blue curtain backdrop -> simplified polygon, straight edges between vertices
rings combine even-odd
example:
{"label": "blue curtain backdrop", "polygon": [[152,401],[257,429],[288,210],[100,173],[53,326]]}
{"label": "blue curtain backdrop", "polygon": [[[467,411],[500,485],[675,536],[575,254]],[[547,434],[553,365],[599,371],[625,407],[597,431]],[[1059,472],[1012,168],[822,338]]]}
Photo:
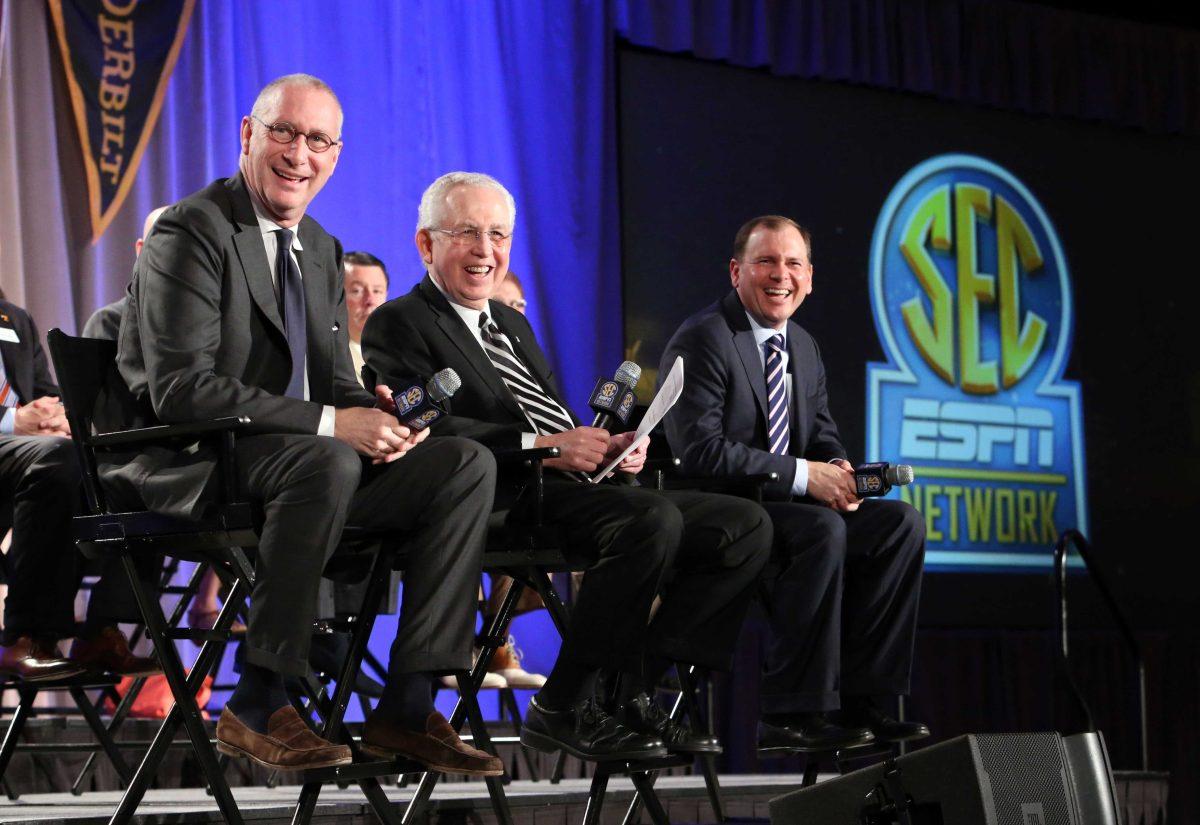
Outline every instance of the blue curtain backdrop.
{"label": "blue curtain backdrop", "polygon": [[[443,171],[468,168],[494,174],[513,191],[520,210],[512,266],[529,285],[530,315],[572,404],[579,408],[597,375],[611,371],[621,358],[620,281],[615,133],[614,45],[617,40],[804,77],[858,83],[1032,113],[1093,119],[1163,133],[1200,135],[1200,34],[1126,23],[1005,0],[544,0],[356,0],[332,4],[325,0],[199,2],[157,125],[128,201],[98,245],[89,245],[80,183],[79,152],[66,109],[64,85],[41,2],[5,4],[0,124],[19,137],[0,150],[0,280],[12,299],[27,306],[41,325],[77,329],[96,307],[118,298],[127,280],[143,215],[236,170],[238,122],[265,81],[300,70],[323,76],[338,92],[346,109],[345,149],[337,171],[312,213],[350,249],[368,249],[389,263],[393,297],[408,290],[421,271],[412,243],[416,206],[422,188]],[[679,151],[701,136],[680,134]],[[667,231],[670,215],[646,232]]]}

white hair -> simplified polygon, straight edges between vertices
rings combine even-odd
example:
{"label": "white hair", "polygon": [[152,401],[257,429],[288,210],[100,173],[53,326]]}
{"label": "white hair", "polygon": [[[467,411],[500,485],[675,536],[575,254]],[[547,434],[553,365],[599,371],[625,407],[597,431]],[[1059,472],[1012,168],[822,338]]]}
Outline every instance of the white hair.
{"label": "white hair", "polygon": [[423,193],[419,205],[417,230],[439,228],[445,206],[446,198],[453,189],[462,186],[490,188],[503,194],[508,210],[510,227],[515,225],[516,211],[515,200],[509,191],[495,178],[483,173],[457,171],[444,174],[435,180]]}

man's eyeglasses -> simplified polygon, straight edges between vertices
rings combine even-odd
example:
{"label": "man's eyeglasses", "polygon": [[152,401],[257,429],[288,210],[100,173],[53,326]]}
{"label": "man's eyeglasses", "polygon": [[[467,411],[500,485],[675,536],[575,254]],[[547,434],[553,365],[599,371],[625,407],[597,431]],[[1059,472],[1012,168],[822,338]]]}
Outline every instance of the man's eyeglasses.
{"label": "man's eyeglasses", "polygon": [[505,233],[499,230],[490,230],[486,231],[471,227],[462,227],[453,229],[431,228],[431,231],[442,233],[455,245],[464,246],[476,244],[486,237],[494,248],[503,249],[507,247],[511,240],[512,232]]}
{"label": "man's eyeglasses", "polygon": [[256,116],[250,116],[265,127],[270,138],[275,141],[282,144],[292,144],[298,135],[303,135],[308,149],[315,153],[322,153],[341,142],[333,139],[325,133],[318,131],[305,134],[286,121],[280,121],[273,124],[268,124]]}

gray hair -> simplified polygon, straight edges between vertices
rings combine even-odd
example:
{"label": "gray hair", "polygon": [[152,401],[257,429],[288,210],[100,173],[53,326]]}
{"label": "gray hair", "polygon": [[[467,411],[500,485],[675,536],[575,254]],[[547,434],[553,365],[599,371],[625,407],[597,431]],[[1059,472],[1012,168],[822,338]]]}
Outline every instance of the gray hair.
{"label": "gray hair", "polygon": [[496,179],[486,174],[481,173],[456,171],[444,174],[435,180],[423,193],[419,205],[417,230],[438,228],[446,198],[453,189],[462,186],[490,188],[503,194],[508,209],[510,226],[515,225],[516,213],[515,200],[509,191]]}
{"label": "gray hair", "polygon": [[312,75],[303,73],[294,73],[279,77],[267,84],[258,94],[251,110],[251,115],[265,121],[267,112],[277,101],[279,94],[284,87],[294,85],[311,87],[326,93],[332,97],[338,108],[338,135],[334,136],[335,140],[340,139],[344,119],[344,115],[340,101],[330,86],[320,79]]}

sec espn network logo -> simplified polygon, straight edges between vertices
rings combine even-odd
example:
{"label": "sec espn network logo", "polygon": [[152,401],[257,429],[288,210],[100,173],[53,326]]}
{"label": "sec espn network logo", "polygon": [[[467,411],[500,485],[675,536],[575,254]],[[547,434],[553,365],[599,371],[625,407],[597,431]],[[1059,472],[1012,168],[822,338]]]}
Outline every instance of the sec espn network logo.
{"label": "sec espn network logo", "polygon": [[1049,547],[1067,526],[1087,531],[1082,420],[1078,383],[1061,380],[1072,339],[1073,313],[1067,265],[1052,223],[1030,191],[1008,171],[980,157],[947,154],[924,161],[905,175],[888,196],[875,227],[870,258],[871,298],[875,325],[889,363],[867,365],[867,458],[914,464],[917,483],[898,492],[925,515],[928,565],[944,568],[1025,569],[1050,565]]}

